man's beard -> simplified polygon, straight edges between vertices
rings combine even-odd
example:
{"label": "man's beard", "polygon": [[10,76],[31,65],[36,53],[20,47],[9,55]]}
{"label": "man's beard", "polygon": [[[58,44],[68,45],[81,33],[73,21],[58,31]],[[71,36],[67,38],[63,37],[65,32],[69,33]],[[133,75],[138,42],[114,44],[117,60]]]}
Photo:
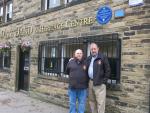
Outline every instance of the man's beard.
{"label": "man's beard", "polygon": [[97,55],[97,53],[91,54],[93,56],[91,57],[96,57]]}

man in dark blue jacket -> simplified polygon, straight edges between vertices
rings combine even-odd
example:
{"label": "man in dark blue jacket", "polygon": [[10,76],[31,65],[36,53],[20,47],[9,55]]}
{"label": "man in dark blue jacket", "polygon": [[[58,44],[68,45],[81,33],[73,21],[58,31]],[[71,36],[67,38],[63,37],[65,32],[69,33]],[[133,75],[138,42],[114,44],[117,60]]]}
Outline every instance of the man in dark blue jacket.
{"label": "man in dark blue jacket", "polygon": [[[79,49],[75,51],[75,55],[74,55],[75,57],[69,61],[69,63],[67,65],[67,70],[66,68],[67,73],[69,76],[69,90],[68,95],[69,93],[70,110],[69,113],[80,113],[84,113],[86,104],[87,92],[89,78],[87,72],[87,66],[85,60],[83,58],[83,54],[82,50]],[[78,111],[76,112],[76,103],[78,99]]]}
{"label": "man in dark blue jacket", "polygon": [[89,84],[89,102],[91,109],[92,113],[105,113],[105,108],[106,92],[106,85],[105,85],[107,82],[108,77],[109,79],[110,73],[110,66],[108,60],[106,56],[99,52],[99,48],[98,48],[97,44],[93,43],[90,45],[91,57],[90,55],[87,59],[88,73],[90,79]]}

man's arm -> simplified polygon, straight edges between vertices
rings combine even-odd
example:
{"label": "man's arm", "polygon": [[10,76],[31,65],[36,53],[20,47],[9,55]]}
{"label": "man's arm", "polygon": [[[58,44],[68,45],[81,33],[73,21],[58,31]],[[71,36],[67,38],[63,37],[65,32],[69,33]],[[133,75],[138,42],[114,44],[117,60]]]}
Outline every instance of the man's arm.
{"label": "man's arm", "polygon": [[69,61],[66,67],[65,75],[66,74],[70,75],[69,74],[70,72],[70,68],[69,64],[70,66],[70,61]]}

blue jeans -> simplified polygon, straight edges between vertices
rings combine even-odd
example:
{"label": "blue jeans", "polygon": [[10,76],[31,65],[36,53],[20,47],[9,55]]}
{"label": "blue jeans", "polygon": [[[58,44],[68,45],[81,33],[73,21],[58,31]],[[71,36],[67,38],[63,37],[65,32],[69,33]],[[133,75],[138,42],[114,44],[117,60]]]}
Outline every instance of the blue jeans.
{"label": "blue jeans", "polygon": [[[69,96],[70,108],[69,113],[84,113],[85,111],[86,102],[87,94],[87,89],[70,89],[69,87],[69,93],[68,91]],[[78,112],[76,112],[76,103],[78,99]]]}

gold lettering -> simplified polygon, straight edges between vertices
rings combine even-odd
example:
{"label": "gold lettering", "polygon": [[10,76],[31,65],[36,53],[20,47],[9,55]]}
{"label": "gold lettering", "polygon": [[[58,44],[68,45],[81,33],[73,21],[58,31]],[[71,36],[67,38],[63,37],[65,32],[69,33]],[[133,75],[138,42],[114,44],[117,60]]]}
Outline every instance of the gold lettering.
{"label": "gold lettering", "polygon": [[64,22],[60,23],[56,23],[56,24],[44,26],[45,25],[35,26],[31,26],[17,27],[14,31],[14,29],[8,32],[9,31],[2,31],[0,35],[0,37],[15,37],[24,36],[28,36],[34,33],[41,33],[48,32],[52,32],[56,30],[61,30],[65,28],[70,28],[79,26],[88,25],[92,24],[96,22],[96,18],[94,17],[85,17],[87,18],[83,18],[71,20],[67,20]]}
{"label": "gold lettering", "polygon": [[86,25],[88,25],[89,21],[88,23],[88,18],[84,18],[83,20],[83,24]]}

